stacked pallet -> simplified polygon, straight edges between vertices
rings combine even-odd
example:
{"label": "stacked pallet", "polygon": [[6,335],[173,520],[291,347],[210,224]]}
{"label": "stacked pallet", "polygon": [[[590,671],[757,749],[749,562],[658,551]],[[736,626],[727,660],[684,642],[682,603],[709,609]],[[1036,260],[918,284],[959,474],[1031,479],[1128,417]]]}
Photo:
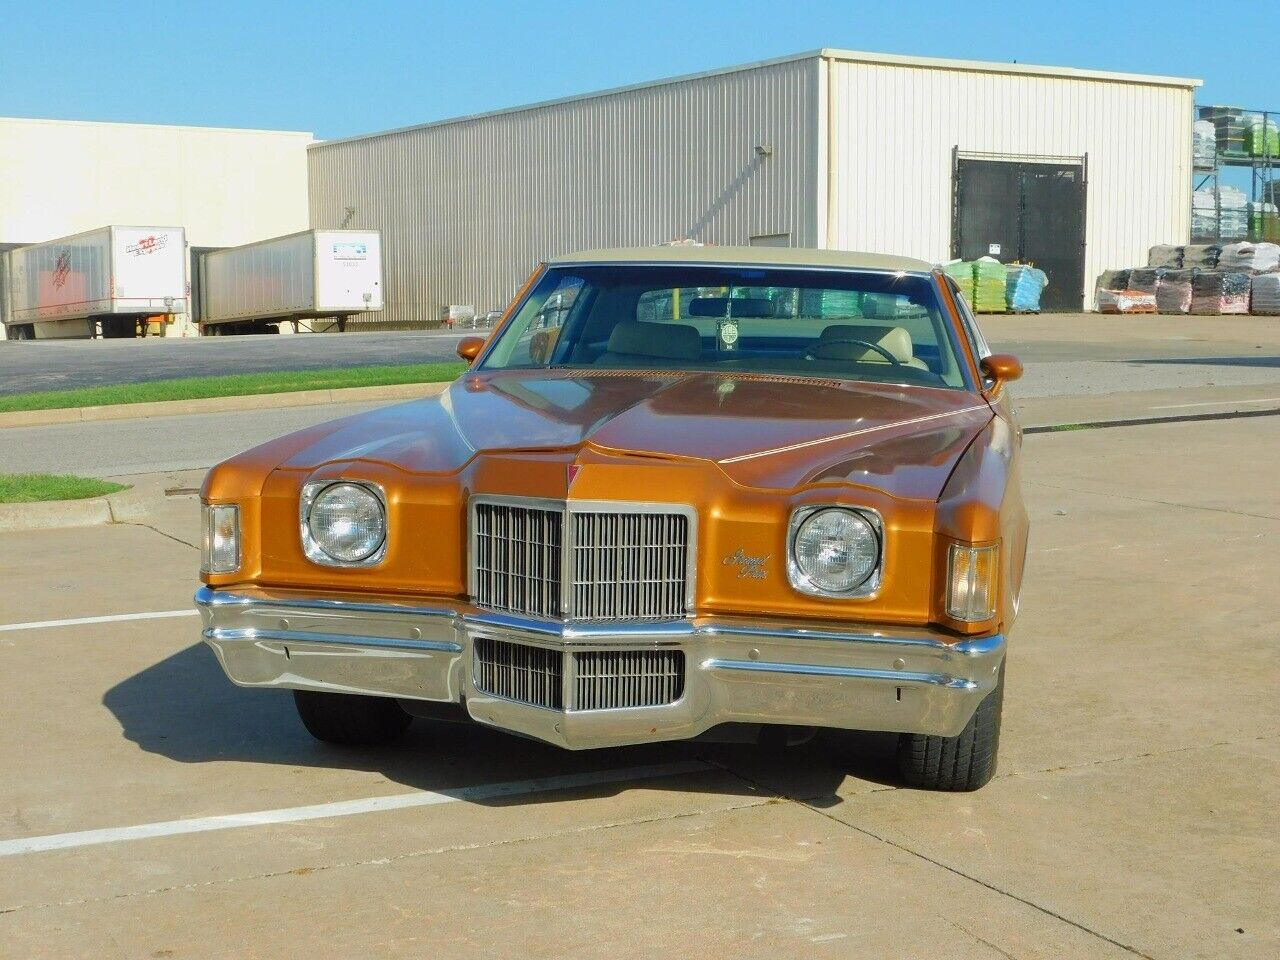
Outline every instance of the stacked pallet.
{"label": "stacked pallet", "polygon": [[1190,310],[1193,292],[1193,282],[1199,271],[1195,269],[1167,270],[1158,279],[1155,293],[1157,312],[1164,314],[1187,314]]}
{"label": "stacked pallet", "polygon": [[972,309],[974,302],[974,263],[970,261],[959,260],[946,264],[942,268],[943,272],[950,277],[957,285],[962,295]]}
{"label": "stacked pallet", "polygon": [[1235,155],[1244,155],[1247,124],[1243,109],[1231,107],[1208,106],[1200,108],[1200,119],[1208,121],[1214,126],[1217,151],[1222,154]]}
{"label": "stacked pallet", "polygon": [[1219,260],[1219,264],[1223,269],[1259,273],[1280,269],[1280,245],[1268,242],[1256,243],[1244,242],[1223,246]]}
{"label": "stacked pallet", "polygon": [[1212,121],[1202,119],[1195,122],[1193,126],[1193,163],[1197,168],[1208,169],[1216,167],[1216,134],[1215,127]]}
{"label": "stacked pallet", "polygon": [[1280,130],[1275,121],[1260,114],[1249,114],[1244,118],[1245,122],[1244,151],[1253,157],[1280,157]]}
{"label": "stacked pallet", "polygon": [[1250,313],[1264,315],[1280,315],[1280,273],[1266,273],[1253,278],[1251,296]]}
{"label": "stacked pallet", "polygon": [[1097,308],[1100,313],[1131,314],[1154,314],[1157,310],[1155,294],[1130,289],[1116,290],[1103,288],[1099,290],[1097,296]]}
{"label": "stacked pallet", "polygon": [[1011,264],[1006,267],[1006,306],[1013,313],[1039,313],[1042,292],[1047,285],[1047,275],[1042,271],[1029,265],[1019,264]]}
{"label": "stacked pallet", "polygon": [[1249,314],[1251,281],[1249,274],[1243,272],[1205,271],[1197,274],[1192,281],[1192,295],[1189,313],[1197,315]]}
{"label": "stacked pallet", "polygon": [[1001,313],[1007,310],[1006,297],[1007,271],[1003,264],[991,257],[983,257],[974,262],[974,292],[973,307],[976,313]]}

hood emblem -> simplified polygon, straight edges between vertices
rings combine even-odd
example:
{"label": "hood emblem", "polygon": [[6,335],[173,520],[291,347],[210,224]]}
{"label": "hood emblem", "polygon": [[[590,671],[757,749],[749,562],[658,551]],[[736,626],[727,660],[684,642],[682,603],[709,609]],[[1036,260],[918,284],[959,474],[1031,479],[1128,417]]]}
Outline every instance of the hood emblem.
{"label": "hood emblem", "polygon": [[571,486],[580,469],[580,464],[569,464],[567,467],[567,486]]}
{"label": "hood emblem", "polygon": [[743,549],[739,548],[733,555],[723,557],[723,566],[738,566],[738,579],[746,579],[763,580],[767,578],[767,572],[766,565],[771,555],[766,555],[755,557],[747,555]]}

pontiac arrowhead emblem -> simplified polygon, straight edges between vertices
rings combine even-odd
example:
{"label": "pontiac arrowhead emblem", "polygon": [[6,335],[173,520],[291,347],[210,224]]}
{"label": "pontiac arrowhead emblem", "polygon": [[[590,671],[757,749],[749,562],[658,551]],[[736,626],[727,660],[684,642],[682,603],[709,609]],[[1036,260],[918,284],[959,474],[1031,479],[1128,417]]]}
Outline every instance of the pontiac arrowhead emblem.
{"label": "pontiac arrowhead emblem", "polygon": [[567,486],[571,486],[581,466],[577,464],[569,464],[567,467]]}

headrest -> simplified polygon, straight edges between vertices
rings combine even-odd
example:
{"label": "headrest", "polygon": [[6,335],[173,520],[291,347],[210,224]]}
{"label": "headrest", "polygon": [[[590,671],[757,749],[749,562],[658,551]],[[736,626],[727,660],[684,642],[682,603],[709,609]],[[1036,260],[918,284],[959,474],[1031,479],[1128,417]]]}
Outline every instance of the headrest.
{"label": "headrest", "polygon": [[914,357],[913,344],[909,332],[903,327],[849,325],[838,324],[826,326],[821,333],[818,346],[822,349],[822,356],[827,359],[884,360],[882,356],[855,343],[848,344],[847,350],[841,349],[840,340],[859,340],[880,345],[901,363],[909,363]]}
{"label": "headrest", "polygon": [[712,297],[692,298],[688,304],[688,314],[692,317],[726,317],[729,304],[732,303],[732,313],[735,318],[773,318],[776,312],[773,301],[767,298],[740,298]]}
{"label": "headrest", "polygon": [[606,349],[607,353],[624,355],[683,360],[697,360],[701,355],[702,347],[700,335],[696,327],[684,324],[625,321],[617,324],[612,331]]}

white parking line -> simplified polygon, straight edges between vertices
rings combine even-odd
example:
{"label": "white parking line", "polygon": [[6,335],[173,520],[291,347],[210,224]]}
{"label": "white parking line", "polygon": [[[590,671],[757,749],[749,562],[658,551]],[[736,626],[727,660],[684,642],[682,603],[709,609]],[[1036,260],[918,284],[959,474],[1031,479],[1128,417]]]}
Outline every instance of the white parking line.
{"label": "white parking line", "polygon": [[330,818],[467,801],[480,801],[621,782],[667,777],[710,770],[708,765],[694,760],[673,763],[573,774],[520,781],[480,785],[437,792],[425,791],[296,807],[74,832],[0,841],[0,857],[184,834]]}
{"label": "white parking line", "polygon": [[1167,405],[1153,406],[1149,408],[1154,410],[1169,409],[1176,409],[1207,406],[1224,406],[1240,404],[1260,404],[1280,402],[1280,397],[1268,398],[1233,400],[1212,401]]}
{"label": "white parking line", "polygon": [[0,632],[5,632],[108,623],[142,620],[164,619],[199,615],[196,609],[172,610],[171,611],[149,612],[68,619],[0,624]]}

